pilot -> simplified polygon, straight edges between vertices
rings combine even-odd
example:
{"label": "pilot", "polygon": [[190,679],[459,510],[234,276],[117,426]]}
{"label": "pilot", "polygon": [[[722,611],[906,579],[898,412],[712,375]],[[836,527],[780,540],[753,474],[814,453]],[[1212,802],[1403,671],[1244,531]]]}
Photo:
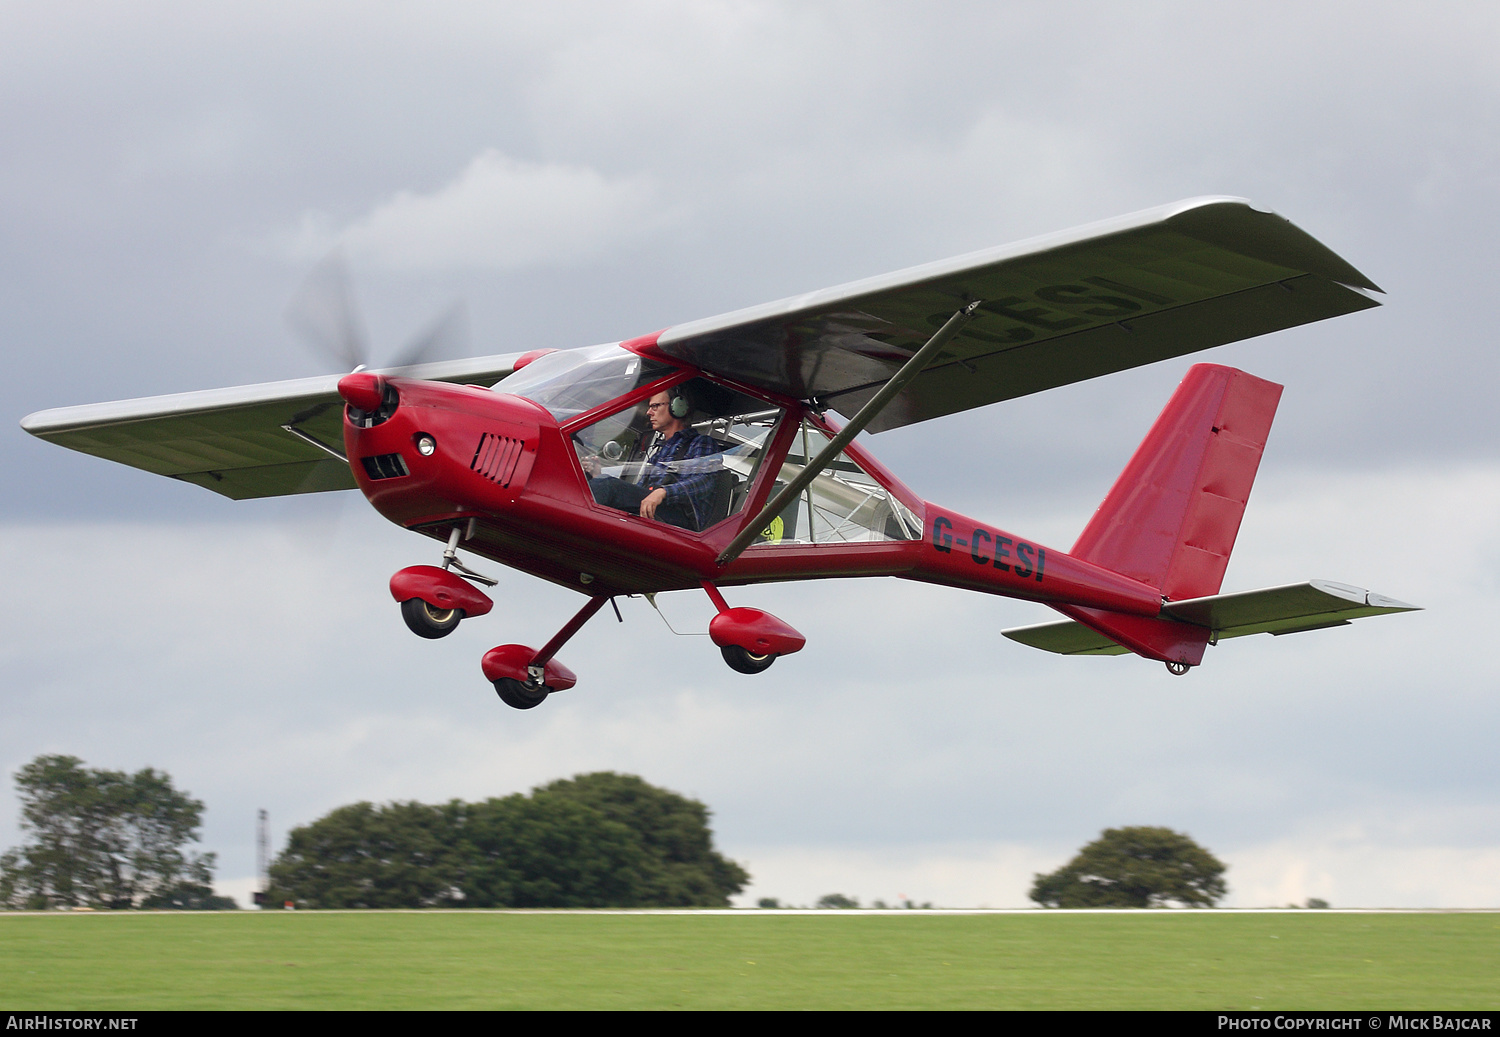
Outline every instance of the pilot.
{"label": "pilot", "polygon": [[693,430],[686,420],[692,408],[686,397],[675,391],[664,391],[653,396],[647,404],[647,419],[661,440],[660,444],[647,458],[643,475],[638,483],[599,474],[597,460],[586,464],[591,492],[600,504],[694,531],[702,529],[713,501],[717,474],[723,467],[718,455],[724,445]]}

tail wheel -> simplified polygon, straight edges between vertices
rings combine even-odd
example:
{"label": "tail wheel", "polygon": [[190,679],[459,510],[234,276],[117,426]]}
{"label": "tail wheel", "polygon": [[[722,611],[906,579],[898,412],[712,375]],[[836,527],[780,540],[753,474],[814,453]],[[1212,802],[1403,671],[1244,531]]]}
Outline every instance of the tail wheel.
{"label": "tail wheel", "polygon": [[1172,661],[1165,664],[1168,671],[1175,676],[1181,676],[1187,674],[1192,667],[1187,663],[1183,662]]}
{"label": "tail wheel", "polygon": [[777,658],[776,654],[756,655],[737,645],[726,645],[721,647],[721,653],[725,661],[732,669],[744,674],[758,674],[769,668]]}
{"label": "tail wheel", "polygon": [[500,678],[493,682],[497,694],[504,703],[516,709],[530,709],[540,705],[547,697],[550,691],[545,686],[536,687],[511,678]]}
{"label": "tail wheel", "polygon": [[456,629],[464,615],[462,609],[439,609],[419,598],[412,598],[401,603],[402,616],[408,628],[419,636],[430,639],[438,639],[446,636]]}

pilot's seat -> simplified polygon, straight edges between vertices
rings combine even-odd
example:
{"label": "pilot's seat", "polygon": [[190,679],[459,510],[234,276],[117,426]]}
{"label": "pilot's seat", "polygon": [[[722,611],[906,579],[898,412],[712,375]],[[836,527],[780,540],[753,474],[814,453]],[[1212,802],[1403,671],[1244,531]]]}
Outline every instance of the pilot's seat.
{"label": "pilot's seat", "polygon": [[715,475],[713,491],[700,529],[706,529],[728,517],[742,481],[735,472],[727,468],[721,468]]}

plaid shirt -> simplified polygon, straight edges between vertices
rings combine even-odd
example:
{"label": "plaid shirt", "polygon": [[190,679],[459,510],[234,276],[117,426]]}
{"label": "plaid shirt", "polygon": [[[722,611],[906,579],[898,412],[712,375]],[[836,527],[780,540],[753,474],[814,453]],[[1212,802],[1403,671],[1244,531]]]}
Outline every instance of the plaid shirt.
{"label": "plaid shirt", "polygon": [[648,458],[646,472],[641,484],[650,489],[663,489],[666,495],[664,503],[676,502],[692,513],[699,529],[712,503],[717,473],[723,469],[720,453],[725,446],[711,437],[701,435],[689,428],[684,428],[659,446]]}

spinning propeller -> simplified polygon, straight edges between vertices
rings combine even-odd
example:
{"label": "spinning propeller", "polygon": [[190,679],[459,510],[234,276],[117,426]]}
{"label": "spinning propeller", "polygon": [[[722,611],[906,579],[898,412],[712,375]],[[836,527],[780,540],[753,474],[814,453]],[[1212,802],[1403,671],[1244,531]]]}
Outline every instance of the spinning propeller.
{"label": "spinning propeller", "polygon": [[[288,324],[314,353],[328,360],[335,369],[350,373],[359,373],[371,367],[369,341],[354,296],[347,263],[341,251],[335,250],[312,270],[289,304],[285,316]],[[425,363],[439,355],[465,355],[468,343],[468,325],[466,307],[459,300],[445,310],[401,349],[381,370],[395,371]]]}
{"label": "spinning propeller", "polygon": [[[329,368],[347,373],[340,383],[341,396],[360,410],[379,411],[386,394],[385,374],[400,371],[442,357],[468,355],[468,325],[466,307],[457,300],[408,342],[390,361],[377,371],[370,371],[372,360],[369,338],[354,293],[348,264],[341,250],[335,250],[311,270],[288,304],[283,317],[302,343]],[[300,426],[336,404],[322,403],[292,416],[282,428],[344,461],[338,439],[319,438]],[[320,474],[313,470],[296,493],[318,486]]]}

